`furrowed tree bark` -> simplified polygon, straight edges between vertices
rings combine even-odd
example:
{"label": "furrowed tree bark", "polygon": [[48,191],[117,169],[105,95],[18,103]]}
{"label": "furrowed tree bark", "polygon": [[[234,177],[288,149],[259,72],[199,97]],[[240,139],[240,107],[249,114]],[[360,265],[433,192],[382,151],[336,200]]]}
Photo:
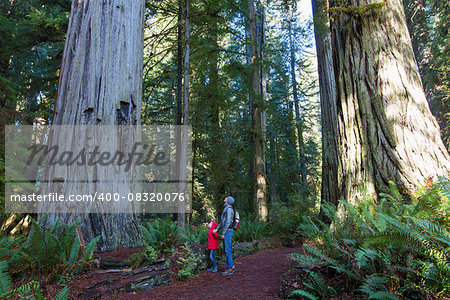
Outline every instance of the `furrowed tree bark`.
{"label": "furrowed tree bark", "polygon": [[436,180],[438,176],[449,176],[450,168],[450,157],[442,142],[436,120],[431,113],[422,87],[407,28],[402,4],[400,0],[392,0],[378,4],[371,0],[347,0],[347,6],[340,6],[340,1],[330,0],[332,48],[336,86],[337,140],[338,164],[337,173],[329,174],[326,169],[323,176],[329,179],[328,184],[333,191],[337,185],[337,199],[344,199],[354,203],[361,192],[361,185],[372,195],[388,191],[388,181],[394,181],[404,195],[423,184],[430,178]]}
{"label": "furrowed tree bark", "polygon": [[[144,0],[128,1],[124,0],[96,1],[73,0],[66,41],[61,68],[52,124],[57,125],[137,125],[140,121],[142,93],[144,4]],[[70,223],[79,218],[82,222],[79,229],[86,243],[96,236],[101,236],[98,245],[101,251],[113,250],[119,247],[136,247],[142,244],[137,218],[132,212],[132,205],[120,201],[116,204],[112,201],[104,205],[121,205],[120,211],[127,211],[131,213],[106,213],[49,215],[45,221],[51,224],[59,216],[63,222]],[[74,172],[69,179],[95,181],[97,174],[78,174]],[[80,192],[74,184],[63,182],[63,191]],[[127,183],[111,184],[111,192],[127,189]],[[110,174],[111,178],[121,178],[120,173]],[[44,185],[43,190],[51,191],[51,187]],[[95,190],[85,191],[94,194]],[[100,212],[103,207],[99,204]],[[117,136],[114,141],[118,143]]]}
{"label": "furrowed tree bark", "polygon": [[262,221],[266,221],[268,216],[267,185],[265,162],[265,114],[264,105],[266,94],[266,78],[263,59],[264,59],[264,44],[265,40],[264,29],[264,8],[262,2],[257,1],[258,11],[256,16],[255,9],[255,4],[253,0],[249,0],[250,30],[252,58],[252,113],[253,117],[252,126],[254,137],[254,152],[255,191],[254,200],[258,219]]}
{"label": "furrowed tree bark", "polygon": [[328,12],[328,0],[312,0],[313,14],[317,56],[320,94],[322,135],[322,176],[321,199],[337,205],[339,198],[339,187],[336,181],[338,170],[339,157],[337,136],[338,136],[337,112],[336,93],[336,85],[334,72],[331,43],[331,36]]}

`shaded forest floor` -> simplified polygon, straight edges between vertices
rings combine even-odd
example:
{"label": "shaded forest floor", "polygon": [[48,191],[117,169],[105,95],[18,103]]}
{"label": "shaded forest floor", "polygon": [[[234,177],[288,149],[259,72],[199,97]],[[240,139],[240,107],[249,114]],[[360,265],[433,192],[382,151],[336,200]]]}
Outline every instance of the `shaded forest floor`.
{"label": "shaded forest floor", "polygon": [[[154,266],[147,271],[136,273],[130,270],[114,272],[97,270],[89,272],[71,284],[71,296],[77,299],[89,299],[93,297],[103,299],[218,299],[280,299],[278,295],[282,281],[282,275],[288,271],[291,265],[288,254],[302,251],[301,247],[297,245],[293,248],[283,248],[265,249],[253,254],[236,258],[234,262],[238,272],[231,276],[221,276],[220,272],[224,270],[224,265],[219,265],[219,273],[213,273],[203,270],[196,277],[183,281],[172,279],[172,284],[164,286],[159,286],[149,291],[126,291],[127,282],[155,271],[165,272],[163,264]],[[108,253],[109,257],[116,259],[124,259],[137,249],[121,249],[116,253]],[[99,297],[97,286],[107,286],[107,290],[100,293],[102,297]]]}
{"label": "shaded forest floor", "polygon": [[212,273],[203,270],[198,277],[185,282],[178,282],[172,285],[162,287],[158,287],[153,291],[140,294],[136,294],[134,299],[143,299],[147,296],[162,299],[266,299],[281,299],[277,296],[282,280],[282,275],[289,270],[291,263],[287,255],[294,252],[300,252],[300,248],[281,248],[276,249],[265,249],[255,254],[237,258],[234,262],[237,269],[237,272],[231,276],[221,276],[219,272],[224,270],[224,267],[220,268],[218,273]]}

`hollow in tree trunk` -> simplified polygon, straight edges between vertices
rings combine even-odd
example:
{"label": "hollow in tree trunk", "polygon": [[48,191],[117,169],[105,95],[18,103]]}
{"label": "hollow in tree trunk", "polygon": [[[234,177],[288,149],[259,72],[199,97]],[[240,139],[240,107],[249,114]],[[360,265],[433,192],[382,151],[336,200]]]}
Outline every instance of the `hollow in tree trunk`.
{"label": "hollow in tree trunk", "polygon": [[[144,0],[128,1],[124,0],[94,1],[73,0],[67,35],[62,62],[52,125],[125,125],[137,125],[140,121],[142,90],[144,5]],[[46,222],[53,223],[58,216],[64,222],[69,223],[76,219],[82,220],[79,230],[82,240],[87,243],[96,236],[100,236],[98,247],[103,251],[110,250],[120,247],[133,247],[141,245],[142,241],[138,227],[138,219],[132,212],[132,204],[111,201],[105,205],[129,205],[129,210],[122,206],[119,211],[127,211],[131,213],[102,213],[102,205],[98,206],[99,213],[85,214],[54,214],[47,217]],[[72,182],[87,180],[91,182],[96,180],[98,174],[78,174],[76,170],[69,175]],[[61,188],[65,192],[80,192],[74,184],[64,181]],[[111,191],[130,190],[126,183],[111,184]],[[120,172],[115,174],[107,174],[112,178],[121,178]],[[51,191],[51,186],[43,186],[43,191]],[[88,191],[84,190],[83,193],[94,194],[94,190]],[[118,143],[118,137],[114,137],[114,142]]]}

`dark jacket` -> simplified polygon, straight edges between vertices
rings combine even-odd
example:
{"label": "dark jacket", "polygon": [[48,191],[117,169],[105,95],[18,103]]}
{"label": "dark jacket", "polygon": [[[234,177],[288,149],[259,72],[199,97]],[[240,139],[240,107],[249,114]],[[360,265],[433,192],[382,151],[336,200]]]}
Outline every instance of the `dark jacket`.
{"label": "dark jacket", "polygon": [[217,228],[217,231],[222,228],[222,235],[226,234],[228,230],[233,230],[233,225],[234,219],[233,221],[234,215],[234,211],[231,205],[225,203],[221,217],[221,221]]}

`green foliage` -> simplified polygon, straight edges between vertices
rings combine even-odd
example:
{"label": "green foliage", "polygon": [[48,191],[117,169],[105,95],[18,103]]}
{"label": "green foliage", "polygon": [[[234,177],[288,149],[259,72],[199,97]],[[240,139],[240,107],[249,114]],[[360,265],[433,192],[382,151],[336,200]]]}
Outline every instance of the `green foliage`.
{"label": "green foliage", "polygon": [[[303,201],[294,205],[289,206],[283,202],[278,202],[272,203],[271,210],[269,229],[269,233],[272,235],[284,236],[288,236],[294,238],[298,238],[299,234],[298,228],[299,224],[303,224],[307,218],[312,212],[312,208],[314,207],[313,202],[309,200],[310,201]],[[305,203],[309,203],[306,206]]]}
{"label": "green foliage", "polygon": [[305,289],[294,290],[289,296],[289,298],[293,296],[302,296],[308,299],[318,299],[318,297],[310,293],[306,290],[313,291],[317,294],[322,295],[328,295],[333,297],[336,296],[336,291],[331,287],[326,285],[322,279],[319,273],[305,269],[305,276],[303,281],[303,285]]}
{"label": "green foliage", "polygon": [[390,299],[407,298],[415,293],[419,298],[429,294],[446,297],[450,295],[450,270],[449,263],[450,235],[448,231],[448,223],[443,222],[444,218],[439,218],[439,213],[446,214],[441,209],[448,199],[442,191],[442,184],[424,187],[417,192],[417,198],[411,203],[405,203],[396,187],[391,183],[391,192],[383,195],[378,204],[374,204],[373,200],[366,197],[358,200],[358,207],[341,200],[338,214],[328,204],[324,211],[333,222],[331,226],[317,220],[307,219],[298,227],[302,234],[314,241],[314,245],[304,245],[305,253],[292,255],[293,259],[301,265],[322,266],[334,270],[346,278],[346,286],[332,287],[337,289],[330,290],[325,277],[306,271],[307,278],[304,291],[320,298],[351,293],[364,295],[370,299]]}
{"label": "green foliage", "polygon": [[190,247],[188,243],[186,243],[181,247],[181,251],[175,254],[179,257],[176,263],[181,267],[177,273],[177,277],[184,279],[190,278],[194,276],[204,268],[204,257],[197,252],[196,252]]}
{"label": "green foliage", "polygon": [[255,240],[258,240],[262,238],[267,237],[268,233],[268,224],[261,222],[256,219],[252,221],[250,220],[246,220],[242,219],[239,229],[234,231],[233,236],[233,240],[241,242],[251,242]]}
{"label": "green foliage", "polygon": [[37,275],[47,275],[47,280],[51,282],[57,278],[64,288],[58,292],[54,299],[67,299],[69,295],[69,289],[67,285],[70,281],[73,274],[80,271],[83,267],[91,259],[98,240],[98,238],[93,239],[84,249],[80,247],[78,239],[76,237],[76,229],[80,222],[75,222],[69,225],[61,223],[59,219],[49,228],[43,226],[42,223],[45,218],[45,215],[39,223],[31,219],[32,228],[29,233],[28,237],[6,237],[4,236],[0,238],[0,297],[8,297],[13,296],[25,298],[45,299],[39,282],[34,280],[30,281],[11,290],[12,284],[11,274],[17,277],[31,273]]}
{"label": "green foliage", "polygon": [[183,235],[185,239],[185,241],[191,244],[202,244],[202,245],[206,244],[207,240],[207,232],[208,231],[203,228],[199,228],[187,227],[186,228],[183,233]]}
{"label": "green foliage", "polygon": [[[5,299],[31,299],[42,300],[47,299],[43,294],[41,286],[39,281],[32,280],[19,286],[15,288],[11,289],[12,284],[11,280],[7,281],[3,281],[5,277],[8,272],[7,269],[7,265],[5,261],[0,261],[0,278],[1,282],[0,291],[0,298]],[[54,300],[64,300],[68,299],[70,290],[69,286],[65,286],[55,295]]]}
{"label": "green foliage", "polygon": [[375,12],[379,12],[382,8],[386,6],[386,2],[380,2],[376,3],[373,3],[365,5],[357,6],[342,6],[332,7],[328,10],[331,12],[338,13],[344,13],[349,14],[355,16],[362,17],[368,13],[375,11]]}
{"label": "green foliage", "polygon": [[64,300],[68,299],[68,298],[70,294],[70,288],[67,286],[64,287],[64,288],[57,293],[54,299],[57,300]]}
{"label": "green foliage", "polygon": [[158,259],[159,253],[158,251],[151,246],[147,246],[145,251],[137,252],[132,254],[127,260],[130,265],[134,268],[138,268],[152,262],[157,259]]}
{"label": "green foliage", "polygon": [[7,290],[11,285],[12,283],[11,278],[8,271],[8,265],[6,261],[0,261],[0,294],[1,294],[7,291]]}
{"label": "green foliage", "polygon": [[288,299],[294,297],[294,296],[301,297],[306,298],[304,299],[316,300],[319,298],[310,293],[306,291],[302,290],[295,290],[289,295]]}
{"label": "green foliage", "polygon": [[[50,278],[55,278],[66,273],[80,271],[84,265],[91,259],[99,237],[95,238],[87,244],[85,250],[80,246],[79,241],[76,237],[76,229],[79,225],[78,220],[69,225],[62,223],[57,219],[50,228],[44,227],[39,223],[32,219],[32,228],[27,238],[20,247],[15,255],[11,257],[10,266],[14,268],[15,265],[21,266],[21,271],[27,270],[35,274],[50,274]],[[18,264],[13,262],[21,262]]]}
{"label": "green foliage", "polygon": [[[0,269],[1,291],[6,293],[6,289],[11,285],[11,279],[10,274],[17,276],[31,273],[37,275],[46,275],[47,281],[52,281],[73,276],[73,274],[80,271],[88,262],[92,257],[98,238],[93,239],[84,249],[80,247],[78,239],[76,237],[76,229],[80,222],[75,222],[69,225],[63,224],[58,220],[49,228],[45,227],[32,219],[32,228],[27,238],[19,237],[15,238],[9,237],[2,237],[0,240]],[[40,295],[37,299],[42,299],[42,293],[38,282],[30,282],[7,293],[18,293],[34,295]],[[61,292],[62,300],[69,292]]]}
{"label": "green foliage", "polygon": [[146,222],[145,226],[140,225],[140,227],[148,244],[156,249],[161,253],[165,253],[171,250],[175,246],[180,244],[182,240],[183,236],[177,222],[173,221],[168,218],[164,219],[157,218],[151,221]]}
{"label": "green foliage", "polygon": [[28,282],[8,291],[3,291],[3,293],[0,293],[0,297],[5,298],[11,298],[12,296],[29,299],[31,298],[40,300],[44,298],[42,294],[42,290],[39,282],[34,280]]}

